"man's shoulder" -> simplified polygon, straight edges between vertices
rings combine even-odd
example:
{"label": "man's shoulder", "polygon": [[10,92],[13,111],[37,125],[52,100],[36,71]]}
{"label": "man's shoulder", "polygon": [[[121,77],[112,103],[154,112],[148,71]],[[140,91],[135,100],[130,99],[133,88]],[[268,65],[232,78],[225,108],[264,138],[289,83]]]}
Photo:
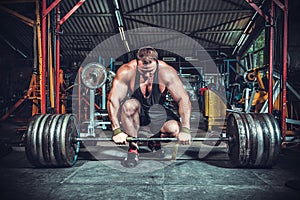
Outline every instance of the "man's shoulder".
{"label": "man's shoulder", "polygon": [[125,63],[118,69],[121,71],[127,71],[125,72],[135,71],[136,69],[136,63],[135,65],[133,61],[129,61],[131,62]]}
{"label": "man's shoulder", "polygon": [[131,80],[134,75],[136,70],[136,66],[134,65],[132,61],[131,61],[127,63],[124,63],[117,71],[117,79],[120,80],[126,81],[126,82]]}
{"label": "man's shoulder", "polygon": [[177,72],[174,68],[163,61],[159,61],[159,76],[161,81],[162,79],[162,81],[167,83],[172,81],[178,77],[178,73]]}
{"label": "man's shoulder", "polygon": [[160,73],[173,73],[177,74],[177,71],[171,66],[165,62],[163,61],[159,61],[159,69]]}

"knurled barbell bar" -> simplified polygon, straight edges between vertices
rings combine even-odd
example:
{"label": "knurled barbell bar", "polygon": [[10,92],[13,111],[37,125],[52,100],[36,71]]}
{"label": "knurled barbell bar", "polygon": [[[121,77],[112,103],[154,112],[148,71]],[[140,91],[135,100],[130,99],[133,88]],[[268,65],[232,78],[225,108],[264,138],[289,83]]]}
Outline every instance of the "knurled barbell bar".
{"label": "knurled barbell bar", "polygon": [[[269,168],[275,165],[280,153],[281,145],[281,135],[278,123],[274,117],[267,113],[232,113],[227,117],[226,133],[226,137],[212,138],[192,138],[192,141],[224,141],[228,143],[228,155],[231,162],[234,167],[256,168]],[[79,125],[76,116],[72,114],[48,114],[35,116],[29,124],[27,129],[25,147],[27,158],[34,166],[41,167],[69,167],[75,164],[79,153],[79,148],[81,141],[112,141],[112,138],[91,138],[87,137],[83,138],[80,137]],[[130,138],[129,136],[128,141],[144,142],[149,141],[177,141],[177,138]]]}
{"label": "knurled barbell bar", "polygon": [[[143,138],[127,137],[127,142],[140,142],[157,141],[166,142],[177,141],[177,138]],[[102,142],[109,141],[113,141],[112,138],[93,137],[86,137],[84,138],[77,138],[76,137],[75,142],[80,141],[98,141]],[[197,138],[191,138],[191,141],[228,141],[232,139],[232,138],[223,137],[215,138],[199,138],[195,137]]]}

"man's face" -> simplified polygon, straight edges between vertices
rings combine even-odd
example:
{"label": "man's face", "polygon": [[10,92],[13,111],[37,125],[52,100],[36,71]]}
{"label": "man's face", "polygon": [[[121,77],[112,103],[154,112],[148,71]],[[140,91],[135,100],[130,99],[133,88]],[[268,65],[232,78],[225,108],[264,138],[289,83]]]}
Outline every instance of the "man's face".
{"label": "man's face", "polygon": [[139,72],[145,79],[149,79],[149,78],[153,77],[154,73],[156,69],[156,64],[155,60],[139,60],[138,63],[138,68]]}

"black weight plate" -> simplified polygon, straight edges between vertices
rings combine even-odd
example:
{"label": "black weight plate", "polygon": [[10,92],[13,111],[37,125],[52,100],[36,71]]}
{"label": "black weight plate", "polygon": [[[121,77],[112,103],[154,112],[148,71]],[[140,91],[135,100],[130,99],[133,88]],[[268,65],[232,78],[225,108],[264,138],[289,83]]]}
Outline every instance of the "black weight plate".
{"label": "black weight plate", "polygon": [[250,113],[246,114],[245,115],[245,119],[247,124],[249,128],[248,137],[248,141],[249,161],[247,165],[247,167],[254,167],[255,161],[256,161],[257,153],[257,144],[258,146],[257,139],[257,127],[255,121]]}
{"label": "black weight plate", "polygon": [[65,115],[59,115],[59,117],[55,127],[54,136],[54,153],[55,159],[57,163],[57,167],[63,167],[64,165],[64,161],[63,161],[61,153],[62,153],[61,146],[61,136],[62,126],[64,121]]}
{"label": "black weight plate", "polygon": [[251,142],[250,138],[251,132],[250,134],[251,130],[252,132],[251,127],[247,119],[252,117],[249,114],[245,113],[240,113],[240,118],[241,116],[243,126],[238,128],[243,128],[245,133],[244,138],[245,145],[244,150],[243,160],[241,160],[241,166],[244,167],[250,167],[249,163],[251,150]]}
{"label": "black weight plate", "polygon": [[278,123],[277,122],[275,118],[270,114],[266,114],[262,116],[266,119],[265,120],[267,125],[270,132],[270,148],[268,162],[266,163],[266,167],[271,167],[275,165],[278,159],[280,153],[281,147],[281,141],[280,143],[281,134]]}
{"label": "black weight plate", "polygon": [[42,140],[42,151],[45,164],[45,166],[49,167],[53,166],[52,165],[50,154],[50,149],[49,145],[51,145],[50,141],[49,143],[50,137],[50,133],[51,123],[55,116],[56,115],[50,115],[45,122],[43,131]]}
{"label": "black weight plate", "polygon": [[266,168],[270,153],[272,147],[270,142],[271,142],[270,126],[269,128],[268,124],[265,119],[264,115],[267,115],[264,113],[259,113],[257,114],[256,115],[257,119],[258,119],[263,131],[263,143],[264,149],[261,163],[260,164],[258,167],[262,168]]}
{"label": "black weight plate", "polygon": [[61,116],[62,115],[55,114],[57,115],[53,115],[53,119],[51,121],[49,129],[48,147],[49,156],[50,158],[51,166],[56,167],[58,167],[59,166],[55,157],[55,144],[56,126],[58,121]]}
{"label": "black weight plate", "polygon": [[40,122],[38,131],[36,137],[36,143],[37,155],[37,159],[41,166],[47,166],[47,165],[44,158],[43,151],[44,146],[43,145],[43,136],[45,129],[45,124],[47,120],[50,115],[44,115]]}
{"label": "black weight plate", "polygon": [[231,114],[230,114],[227,120],[227,137],[233,138],[232,139],[228,144],[229,148],[228,155],[233,166],[234,167],[242,167],[245,157],[245,153],[246,149],[245,148],[246,144],[245,137],[245,129],[244,129],[242,120],[239,113],[233,113]]}
{"label": "black weight plate", "polygon": [[35,165],[36,163],[32,153],[32,141],[35,141],[31,139],[33,138],[32,137],[33,133],[32,135],[33,128],[35,124],[36,119],[40,117],[39,113],[38,115],[33,116],[27,127],[25,143],[25,151],[27,159],[32,165],[37,166]]}
{"label": "black weight plate", "polygon": [[76,117],[71,114],[67,114],[65,118],[62,126],[61,133],[61,151],[62,159],[64,162],[64,166],[68,167],[74,165],[77,159],[78,153],[79,148],[76,146],[80,144],[76,142],[76,137],[78,137],[79,133],[78,123]]}
{"label": "black weight plate", "polygon": [[31,135],[30,140],[31,157],[31,162],[34,166],[39,167],[43,167],[42,163],[39,162],[39,159],[38,155],[39,147],[38,140],[39,136],[40,124],[42,120],[46,115],[41,115],[35,119],[33,126]]}
{"label": "black weight plate", "polygon": [[[262,161],[263,161],[264,149],[264,133],[261,125],[256,113],[251,114],[251,115],[254,121],[254,123],[256,127],[256,137],[252,137],[254,138],[253,143],[255,143],[256,148],[253,148],[253,161],[255,160],[253,167],[258,167],[260,166]],[[253,133],[252,135],[254,136]]]}

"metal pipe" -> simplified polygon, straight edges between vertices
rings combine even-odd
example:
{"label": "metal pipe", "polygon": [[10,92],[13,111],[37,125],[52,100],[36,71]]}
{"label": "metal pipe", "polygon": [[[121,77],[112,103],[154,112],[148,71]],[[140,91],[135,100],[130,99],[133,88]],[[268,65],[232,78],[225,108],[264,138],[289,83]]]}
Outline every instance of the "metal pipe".
{"label": "metal pipe", "polygon": [[[38,79],[39,83],[36,82],[36,88],[39,88],[39,92],[37,92],[39,96],[37,101],[33,100],[37,103],[38,102],[40,103],[37,105],[41,105],[41,90],[42,80],[41,75],[42,77],[41,71],[42,73],[42,64],[43,60],[42,55],[41,31],[40,11],[40,5],[38,1],[36,3],[36,21],[37,41],[38,59],[38,63],[39,81]],[[38,113],[37,106],[35,111],[37,111]],[[40,87],[37,87],[38,84]]]}
{"label": "metal pipe", "polygon": [[3,35],[0,34],[0,38],[9,46],[11,47],[11,49],[19,53],[22,57],[26,59],[28,56],[19,49],[17,48],[13,45],[6,39],[5,39]]}
{"label": "metal pipe", "polygon": [[34,20],[33,20],[22,15],[17,12],[5,7],[1,5],[0,6],[0,10],[2,10],[11,15],[19,19],[23,22],[29,26],[33,27],[34,25]]}
{"label": "metal pipe", "polygon": [[286,84],[288,89],[298,98],[299,101],[300,99],[300,94],[287,82]]}
{"label": "metal pipe", "polygon": [[78,74],[77,73],[78,83],[78,91],[77,89],[78,95],[78,120],[80,124],[81,120],[81,77],[82,67],[79,67]]}
{"label": "metal pipe", "polygon": [[46,92],[45,94],[46,78],[46,14],[45,16],[46,10],[46,0],[43,0],[42,3],[42,14],[43,12],[42,21],[42,65],[41,78],[40,93],[41,91],[41,114],[45,114],[46,112]]}
{"label": "metal pipe", "polygon": [[57,5],[56,10],[57,8],[56,23],[57,23],[56,26],[56,108],[55,110],[57,114],[60,113],[60,80],[59,76],[60,70],[60,27],[77,9],[86,1],[84,0],[80,0],[61,20],[60,17],[60,9],[59,4],[58,6],[59,1],[55,1],[58,3],[53,2],[53,8]]}
{"label": "metal pipe", "polygon": [[[253,25],[255,19],[257,15],[262,13],[263,15],[260,15],[264,17],[266,21],[268,21],[267,16],[267,15],[263,14],[261,9],[262,5],[264,5],[265,1],[266,0],[263,0],[263,1],[259,7],[255,6],[257,5],[255,4],[249,0],[244,0],[248,3],[256,10],[254,14],[251,18],[243,32],[243,33],[239,39],[238,43],[236,43],[241,45],[236,45],[232,53],[233,55],[238,52],[240,46],[242,46],[248,38],[249,36],[248,32],[250,31]],[[250,4],[251,3],[253,4]]]}
{"label": "metal pipe", "polygon": [[95,129],[95,118],[94,120],[95,114],[95,105],[94,107],[95,101],[95,91],[94,89],[90,89],[89,91],[90,95],[90,103],[89,108],[90,106],[89,113],[90,111],[89,116],[89,121],[90,119],[88,126],[88,135],[91,136],[95,136],[94,127]]}
{"label": "metal pipe", "polygon": [[252,0],[245,0],[255,11],[256,9],[256,12],[260,15],[267,21],[269,20],[269,17],[261,10],[261,6],[257,6]]}
{"label": "metal pipe", "polygon": [[[48,69],[49,77],[49,82],[48,80],[49,86],[50,106],[52,110],[54,107],[54,86],[53,69],[53,62],[52,56],[53,58],[52,51],[52,35],[50,31],[48,34],[48,44],[49,50],[48,55],[49,65]],[[50,16],[48,16],[48,32],[50,29]]]}
{"label": "metal pipe", "polygon": [[56,103],[56,71],[57,60],[56,47],[56,36],[57,38],[56,30],[56,26],[57,11],[57,7],[55,10],[55,13],[51,21],[52,24],[54,24],[54,26],[52,26],[52,32],[51,30],[52,36],[53,52],[53,76],[53,84],[53,103],[54,101],[53,109],[52,109],[55,113]]}
{"label": "metal pipe", "polygon": [[[45,5],[45,10],[43,12],[43,16],[45,16],[49,14],[51,10],[55,8],[61,0],[55,0],[55,1],[50,4],[52,5],[49,5],[49,7],[47,9]],[[47,2],[44,0],[43,0],[43,1]]]}
{"label": "metal pipe", "polygon": [[284,28],[283,51],[283,71],[282,90],[282,137],[284,142],[286,135],[286,128],[287,130],[286,121],[286,110],[287,112],[286,103],[287,100],[286,95],[286,88],[287,72],[288,62],[287,64],[288,58],[287,60],[288,54],[288,12],[288,0],[285,0],[285,9],[283,9],[284,15]]}
{"label": "metal pipe", "polygon": [[300,125],[300,120],[288,119],[287,117],[286,122],[287,123],[296,125]]}
{"label": "metal pipe", "polygon": [[66,14],[59,22],[60,26],[61,25],[75,12],[85,1],[86,0],[81,0]]}
{"label": "metal pipe", "polygon": [[57,5],[56,10],[56,68],[55,73],[56,71],[55,78],[56,76],[55,87],[56,94],[55,99],[55,111],[58,115],[60,112],[60,80],[59,76],[60,70],[60,34],[59,36],[60,28],[60,9],[59,5]]}
{"label": "metal pipe", "polygon": [[271,9],[269,21],[270,21],[270,37],[269,44],[270,42],[269,53],[270,56],[269,61],[269,75],[268,92],[268,113],[272,114],[273,106],[273,60],[274,50],[273,46],[274,42],[274,3],[275,2],[271,1]]}

